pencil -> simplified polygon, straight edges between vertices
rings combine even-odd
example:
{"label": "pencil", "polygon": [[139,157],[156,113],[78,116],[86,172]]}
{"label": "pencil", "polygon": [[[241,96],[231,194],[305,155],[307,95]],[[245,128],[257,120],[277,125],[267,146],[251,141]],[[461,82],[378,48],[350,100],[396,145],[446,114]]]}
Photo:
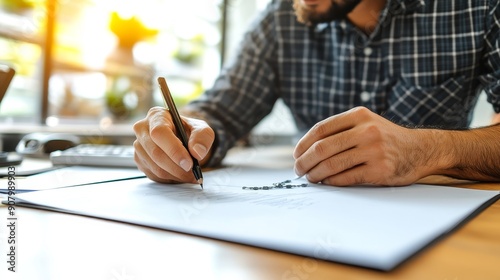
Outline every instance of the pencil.
{"label": "pencil", "polygon": [[193,166],[192,170],[196,180],[200,185],[203,190],[203,177],[199,163],[197,159],[193,157],[189,151],[188,146],[188,138],[183,124],[169,89],[164,77],[159,77],[158,82],[163,96],[168,108],[167,108],[172,116],[175,127],[180,137],[181,142],[191,156],[193,162]]}

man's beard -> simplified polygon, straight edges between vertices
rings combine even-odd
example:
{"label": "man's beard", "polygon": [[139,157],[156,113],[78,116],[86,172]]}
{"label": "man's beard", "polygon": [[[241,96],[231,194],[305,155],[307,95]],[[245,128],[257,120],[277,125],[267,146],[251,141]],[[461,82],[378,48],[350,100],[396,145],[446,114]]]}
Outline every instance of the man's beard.
{"label": "man's beard", "polygon": [[345,19],[350,12],[362,1],[360,0],[344,0],[342,4],[337,3],[333,0],[331,0],[331,7],[327,11],[322,13],[318,13],[313,10],[304,7],[298,2],[301,0],[293,0],[293,5],[298,21],[305,24],[310,25],[315,25],[319,23],[332,22],[330,21]]}

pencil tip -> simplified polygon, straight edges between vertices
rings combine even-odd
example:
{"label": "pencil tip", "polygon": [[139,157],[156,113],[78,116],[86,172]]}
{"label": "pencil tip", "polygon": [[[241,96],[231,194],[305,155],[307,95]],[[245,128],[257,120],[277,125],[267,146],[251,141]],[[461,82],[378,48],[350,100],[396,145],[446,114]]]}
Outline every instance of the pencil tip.
{"label": "pencil tip", "polygon": [[203,190],[203,179],[201,178],[198,180],[197,181],[200,185]]}

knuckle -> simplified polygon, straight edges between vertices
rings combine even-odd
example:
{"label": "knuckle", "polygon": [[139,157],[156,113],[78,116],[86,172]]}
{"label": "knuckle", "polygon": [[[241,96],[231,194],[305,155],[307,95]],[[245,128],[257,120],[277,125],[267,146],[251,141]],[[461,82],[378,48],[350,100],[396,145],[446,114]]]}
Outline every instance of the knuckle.
{"label": "knuckle", "polygon": [[[331,159],[326,160],[325,162],[325,166],[329,172],[330,173],[338,173],[336,172],[339,168],[339,163],[334,160],[330,158]],[[342,167],[341,169],[343,170]]]}
{"label": "knuckle", "polygon": [[137,150],[141,148],[142,148],[142,147],[139,141],[136,139],[132,144],[134,148],[135,153],[133,154],[137,154]]}
{"label": "knuckle", "polygon": [[163,108],[158,106],[157,106],[150,108],[148,111],[147,118],[149,118],[163,111]]}
{"label": "knuckle", "polygon": [[141,131],[145,124],[145,120],[140,120],[134,123],[132,129],[133,127],[134,132],[137,134]]}
{"label": "knuckle", "polygon": [[164,152],[160,147],[156,146],[153,146],[150,152],[150,157],[156,162],[160,162],[162,160],[164,153]]}
{"label": "knuckle", "polygon": [[315,136],[322,137],[327,134],[327,128],[323,121],[322,121],[315,124],[314,125],[311,129],[311,133]]}
{"label": "knuckle", "polygon": [[315,142],[311,147],[311,150],[313,155],[319,156],[323,155],[326,151],[326,148],[324,143],[320,141],[317,141],[319,142]]}
{"label": "knuckle", "polygon": [[191,135],[195,137],[197,137],[203,140],[208,139],[214,139],[215,137],[215,133],[213,129],[211,127],[207,126],[202,126],[204,127],[197,128],[191,132]]}
{"label": "knuckle", "polygon": [[333,159],[333,158],[328,161],[328,167],[332,172],[332,174],[336,174],[350,169],[354,167],[356,155],[347,155],[343,154]]}
{"label": "knuckle", "polygon": [[352,117],[360,121],[368,121],[370,118],[372,113],[368,108],[360,106],[354,108],[349,112],[352,113]]}
{"label": "knuckle", "polygon": [[365,117],[370,115],[371,113],[371,111],[367,108],[363,106],[358,106],[356,107],[355,107],[350,111],[354,114],[360,117]]}
{"label": "knuckle", "polygon": [[377,125],[373,124],[369,124],[368,126],[367,124],[364,130],[365,135],[366,135],[372,138],[373,139],[380,139],[382,135],[382,131],[381,130]]}
{"label": "knuckle", "polygon": [[162,139],[162,136],[165,135],[166,131],[166,127],[164,126],[154,126],[150,128],[150,132],[149,132],[152,139]]}

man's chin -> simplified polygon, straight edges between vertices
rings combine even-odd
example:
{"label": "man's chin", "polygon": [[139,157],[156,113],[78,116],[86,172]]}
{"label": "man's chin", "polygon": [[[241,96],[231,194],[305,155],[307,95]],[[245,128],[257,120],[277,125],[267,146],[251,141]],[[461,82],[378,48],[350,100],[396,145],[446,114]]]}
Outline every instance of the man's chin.
{"label": "man's chin", "polygon": [[[340,5],[333,1],[331,2],[331,6],[327,11],[323,12],[316,12],[313,4],[307,5],[301,3],[301,0],[294,0],[293,5],[298,21],[307,25],[315,25],[321,23],[326,23],[347,18],[347,16],[362,0],[345,0],[344,5]],[[315,3],[315,1],[310,1],[310,3]]]}

